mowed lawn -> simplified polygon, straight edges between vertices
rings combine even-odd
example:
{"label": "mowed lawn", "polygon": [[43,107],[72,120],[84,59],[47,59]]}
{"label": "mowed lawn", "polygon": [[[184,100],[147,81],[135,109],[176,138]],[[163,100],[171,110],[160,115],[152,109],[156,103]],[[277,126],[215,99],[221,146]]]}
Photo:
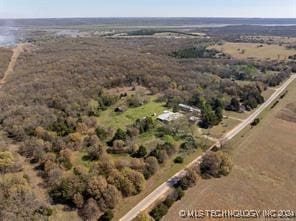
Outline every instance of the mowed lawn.
{"label": "mowed lawn", "polygon": [[185,197],[180,201],[174,204],[167,216],[162,220],[167,221],[174,221],[181,220],[178,215],[179,210],[184,209],[278,209],[289,209],[295,211],[296,207],[296,159],[296,123],[291,121],[286,121],[279,118],[279,114],[288,104],[296,102],[296,82],[291,83],[288,94],[284,97],[277,106],[263,113],[263,118],[258,126],[252,128],[250,127],[244,131],[229,144],[227,148],[233,159],[235,165],[230,175],[219,179],[200,180],[195,187],[186,192]]}
{"label": "mowed lawn", "polygon": [[[275,45],[259,44],[255,43],[238,43],[226,42],[222,45],[220,45],[212,46],[216,49],[230,55],[231,56],[235,58],[242,59],[252,58],[259,59],[283,60],[289,59],[287,58],[291,55],[292,55],[296,54],[296,50],[291,50],[287,49],[283,46]],[[262,47],[258,47],[261,46],[262,45]]]}
{"label": "mowed lawn", "polygon": [[164,103],[160,103],[155,101],[152,98],[152,100],[145,104],[139,107],[135,108],[128,108],[125,112],[121,113],[116,113],[114,110],[115,106],[106,110],[101,113],[98,119],[98,124],[106,128],[110,128],[110,127],[115,130],[118,128],[120,128],[124,129],[129,125],[133,124],[137,119],[141,119],[148,116],[152,117],[155,113],[157,113],[155,117],[162,113],[166,108],[164,107]]}

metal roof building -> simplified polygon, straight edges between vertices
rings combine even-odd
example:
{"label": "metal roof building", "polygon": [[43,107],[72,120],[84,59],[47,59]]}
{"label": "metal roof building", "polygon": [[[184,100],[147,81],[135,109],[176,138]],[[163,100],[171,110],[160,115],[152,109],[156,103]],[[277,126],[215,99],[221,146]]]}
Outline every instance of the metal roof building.
{"label": "metal roof building", "polygon": [[164,113],[158,116],[157,119],[163,122],[170,122],[178,119],[182,117],[184,115],[180,113],[176,113],[169,111],[164,111]]}
{"label": "metal roof building", "polygon": [[190,105],[180,104],[179,103],[179,107],[183,110],[191,112],[201,113],[201,110],[197,108],[189,106]]}

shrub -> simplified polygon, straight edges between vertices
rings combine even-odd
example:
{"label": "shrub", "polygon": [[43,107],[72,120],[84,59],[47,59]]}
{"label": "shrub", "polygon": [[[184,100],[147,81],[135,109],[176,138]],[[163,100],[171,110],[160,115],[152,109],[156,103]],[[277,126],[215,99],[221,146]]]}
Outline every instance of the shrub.
{"label": "shrub", "polygon": [[150,213],[149,213],[152,218],[156,221],[160,221],[162,217],[166,215],[168,211],[169,208],[163,203],[158,204]]}
{"label": "shrub", "polygon": [[96,134],[101,140],[105,140],[107,138],[108,134],[108,133],[104,128],[99,126],[99,127],[96,128]]}
{"label": "shrub", "polygon": [[185,193],[184,192],[182,188],[180,187],[179,187],[175,189],[175,193],[176,197],[175,199],[177,200],[181,200],[183,197]]}
{"label": "shrub", "polygon": [[147,214],[143,212],[142,212],[134,219],[132,220],[135,221],[153,221],[151,217]]}
{"label": "shrub", "polygon": [[174,163],[178,164],[182,164],[184,161],[183,157],[179,156],[174,159]]}
{"label": "shrub", "polygon": [[187,151],[189,150],[196,149],[198,148],[198,144],[196,139],[195,138],[191,136],[187,136],[185,139],[185,142],[181,144],[180,148],[183,150]]}
{"label": "shrub", "polygon": [[114,215],[112,211],[113,210],[107,210],[100,218],[99,220],[102,221],[111,221],[113,219]]}
{"label": "shrub", "polygon": [[62,118],[58,118],[49,128],[49,130],[56,132],[58,136],[66,136],[70,134],[71,133],[75,132],[75,125],[70,120]]}
{"label": "shrub", "polygon": [[181,187],[184,190],[186,190],[191,187],[192,187],[196,184],[197,180],[197,175],[192,169],[188,169],[186,172],[186,175],[181,178],[175,185],[176,189],[177,187]]}
{"label": "shrub", "polygon": [[109,146],[112,146],[114,141],[117,140],[126,141],[127,139],[127,133],[123,130],[120,128],[118,128],[113,137],[108,143]]}
{"label": "shrub", "polygon": [[226,153],[222,152],[209,152],[204,156],[200,165],[200,171],[202,176],[206,178],[211,177],[215,177],[217,178],[222,176],[227,176],[230,172],[232,168],[232,164],[231,160]]}
{"label": "shrub", "polygon": [[157,172],[159,170],[159,166],[157,158],[153,157],[154,156],[150,156],[146,159],[145,160],[145,166],[144,171],[143,173],[145,178],[147,179]]}
{"label": "shrub", "polygon": [[251,126],[256,126],[260,123],[260,119],[258,118],[256,118],[251,124]]}
{"label": "shrub", "polygon": [[11,152],[5,151],[4,152],[0,152],[0,173],[5,173],[11,171],[15,164],[15,160],[14,157]]}
{"label": "shrub", "polygon": [[143,158],[144,157],[147,155],[147,151],[146,146],[145,148],[142,144],[137,151],[137,152],[133,154],[133,157],[139,158]]}

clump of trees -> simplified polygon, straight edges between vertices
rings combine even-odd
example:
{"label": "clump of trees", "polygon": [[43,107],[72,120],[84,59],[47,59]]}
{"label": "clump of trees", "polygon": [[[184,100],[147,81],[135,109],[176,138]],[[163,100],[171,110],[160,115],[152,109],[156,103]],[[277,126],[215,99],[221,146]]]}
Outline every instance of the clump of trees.
{"label": "clump of trees", "polygon": [[165,216],[167,213],[169,209],[176,201],[181,200],[184,195],[184,191],[196,185],[198,175],[197,175],[196,171],[192,168],[188,169],[187,169],[185,174],[174,186],[174,188],[172,192],[168,195],[164,201],[160,203],[151,210],[149,214],[155,220],[161,220],[163,216]]}
{"label": "clump of trees", "polygon": [[191,47],[178,50],[171,53],[170,56],[172,56],[180,59],[199,58],[217,58],[226,57],[226,55],[222,53],[215,49],[209,49],[207,45],[199,45],[195,47]]}
{"label": "clump of trees", "polygon": [[177,188],[173,190],[173,192],[168,195],[164,201],[160,203],[151,210],[149,214],[155,221],[158,221],[162,219],[162,217],[166,215],[169,209],[176,201],[181,200],[181,199],[184,195],[184,191],[180,188]]}
{"label": "clump of trees", "polygon": [[152,118],[151,117],[147,117],[143,119],[137,119],[133,126],[134,127],[138,129],[140,133],[141,134],[147,132],[155,127],[155,123],[154,123]]}
{"label": "clump of trees", "polygon": [[221,177],[222,176],[227,176],[230,172],[232,168],[233,164],[230,158],[226,153],[220,151],[218,152],[210,152],[205,155],[202,159],[202,161],[200,165],[200,172],[203,177],[208,178],[212,177],[217,178]]}
{"label": "clump of trees", "polygon": [[0,181],[0,217],[9,220],[48,220],[48,216],[52,215],[52,210],[41,202],[37,200],[37,199],[32,190],[26,179],[23,178],[17,175],[13,175],[9,174],[10,175],[3,175]]}
{"label": "clump of trees", "polygon": [[280,85],[285,79],[289,78],[290,74],[289,72],[285,71],[281,71],[281,72],[274,74],[268,77],[265,81],[265,82],[268,86],[273,87]]}
{"label": "clump of trees", "polygon": [[143,172],[145,179],[148,179],[149,178],[156,173],[159,169],[159,165],[158,160],[157,158],[153,156],[150,156],[145,159],[145,166]]}
{"label": "clump of trees", "polygon": [[264,98],[261,94],[261,91],[259,87],[254,87],[249,85],[242,87],[242,91],[240,95],[241,100],[243,104],[247,110],[251,110],[257,108],[258,105],[264,103]]}
{"label": "clump of trees", "polygon": [[207,102],[203,102],[200,104],[199,105],[201,109],[202,113],[201,114],[201,120],[199,124],[201,127],[205,128],[209,128],[213,126],[218,125],[223,119],[223,112],[224,106],[223,102],[219,99],[214,99],[211,104]]}
{"label": "clump of trees", "polygon": [[226,106],[226,110],[230,111],[239,112],[241,110],[240,101],[236,98],[234,98],[236,97],[232,98],[229,104],[229,105]]}
{"label": "clump of trees", "polygon": [[176,153],[176,146],[173,144],[169,143],[165,143],[163,144],[158,144],[156,148],[152,151],[150,152],[149,156],[155,157],[158,160],[159,164],[164,164],[167,160],[170,157],[174,154]]}
{"label": "clump of trees", "polygon": [[198,176],[194,168],[189,168],[191,169],[187,169],[185,174],[174,186],[175,188],[179,188],[179,186],[182,190],[186,190],[196,185],[198,178]]}

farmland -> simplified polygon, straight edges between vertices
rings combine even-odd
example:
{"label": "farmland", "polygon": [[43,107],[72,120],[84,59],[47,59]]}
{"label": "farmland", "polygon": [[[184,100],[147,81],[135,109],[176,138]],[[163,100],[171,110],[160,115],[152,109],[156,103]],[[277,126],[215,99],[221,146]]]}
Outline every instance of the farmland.
{"label": "farmland", "polygon": [[220,46],[215,46],[216,49],[230,55],[235,58],[242,59],[254,58],[255,59],[281,60],[287,60],[290,55],[292,55],[296,54],[296,50],[289,50],[284,47],[285,46],[273,45],[262,44],[250,43],[235,43],[227,42]]}

